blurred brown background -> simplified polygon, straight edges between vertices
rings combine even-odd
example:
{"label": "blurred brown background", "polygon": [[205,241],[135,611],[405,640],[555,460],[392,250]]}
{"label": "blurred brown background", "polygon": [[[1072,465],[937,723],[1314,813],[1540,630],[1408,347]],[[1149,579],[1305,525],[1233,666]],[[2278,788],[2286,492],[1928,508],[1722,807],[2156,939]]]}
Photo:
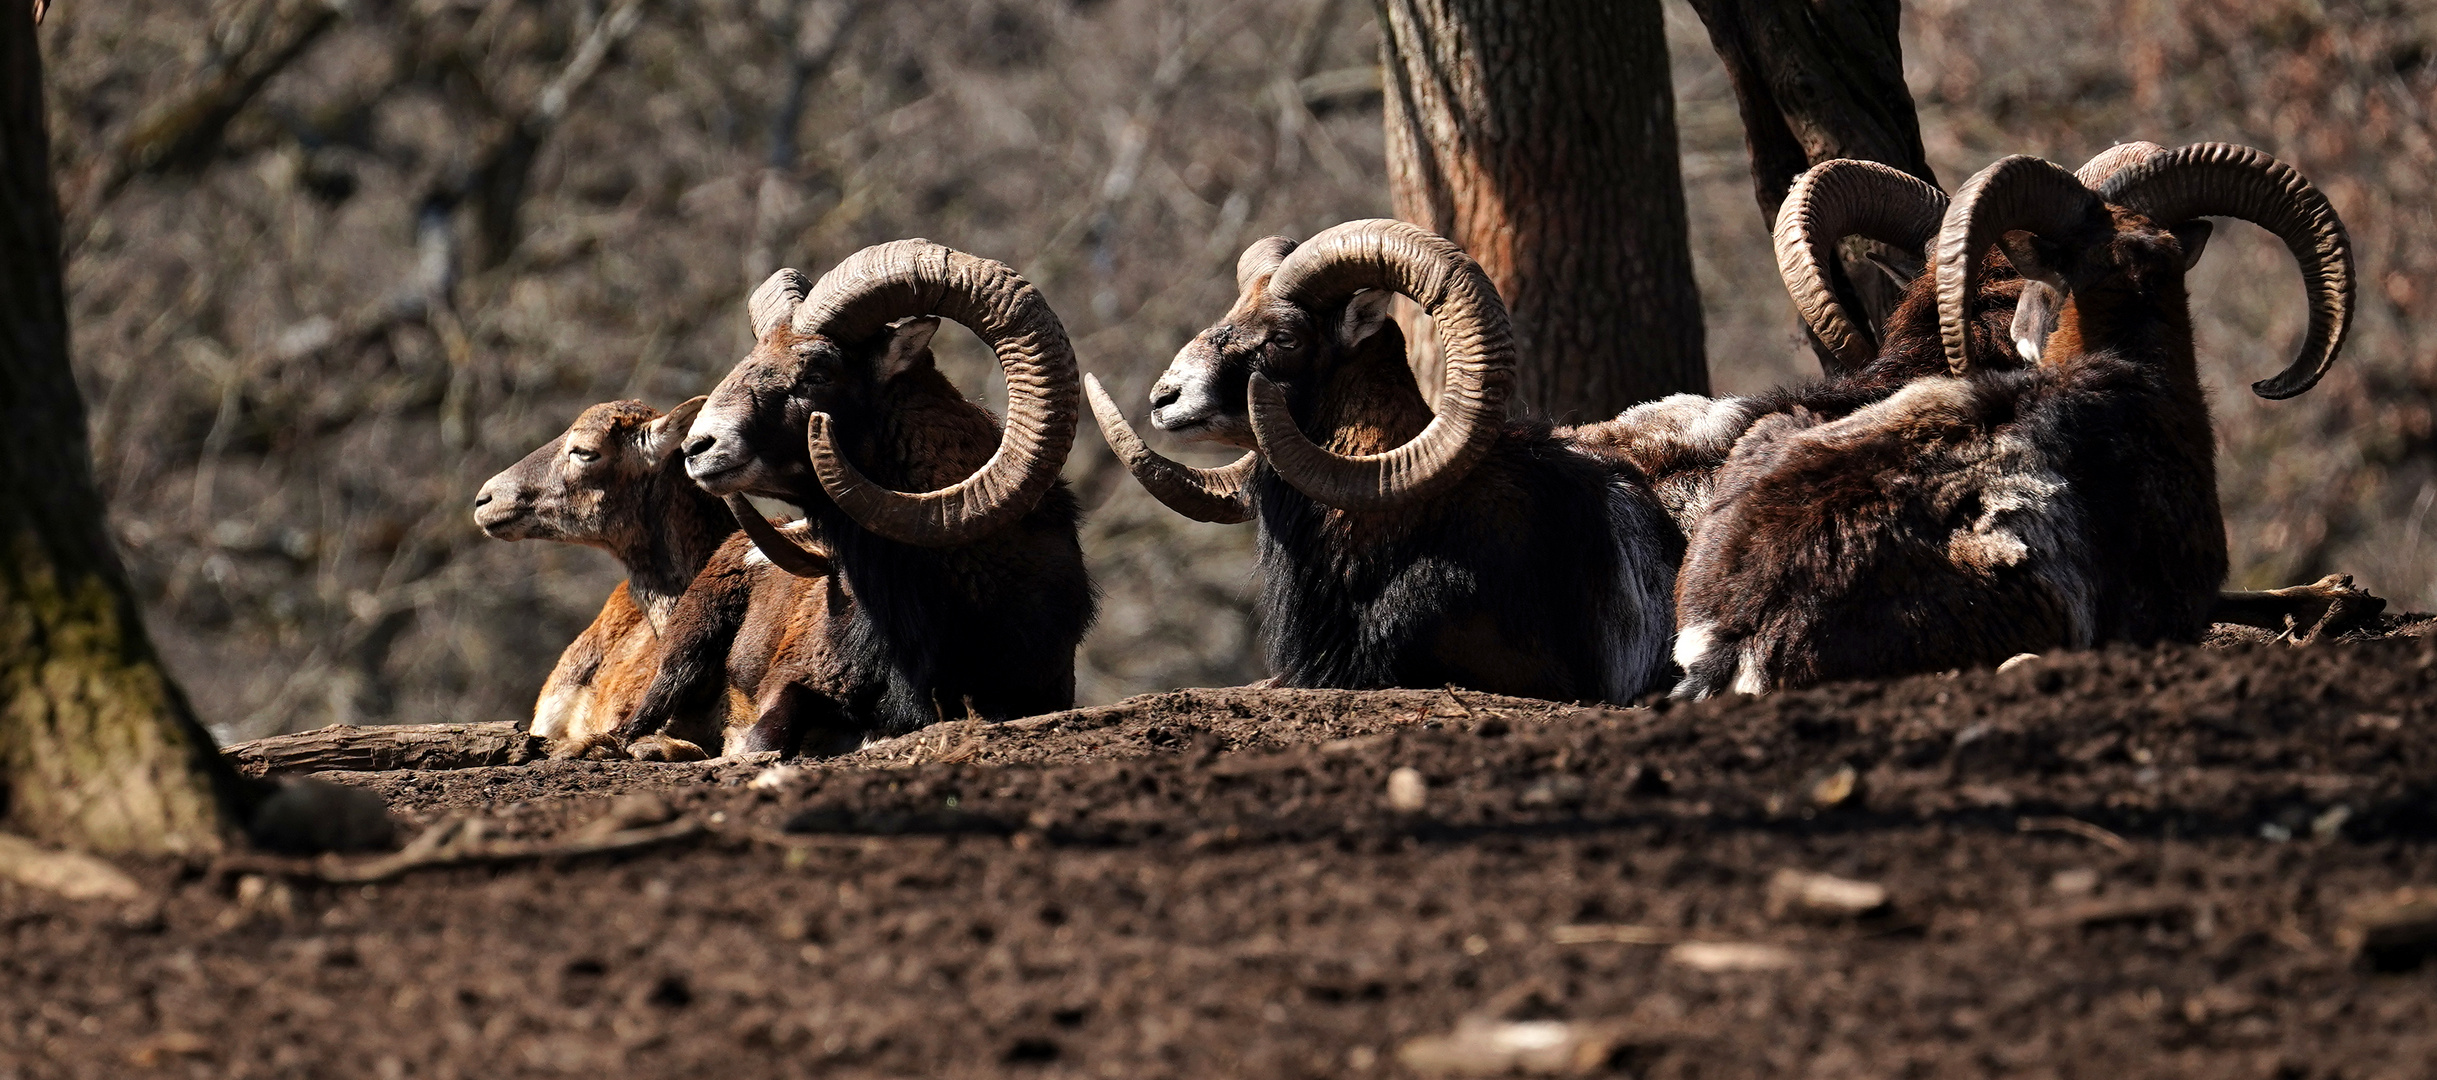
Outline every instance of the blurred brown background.
{"label": "blurred brown background", "polygon": [[[343,722],[501,719],[524,715],[547,668],[620,576],[607,555],[563,546],[487,541],[469,521],[473,489],[597,401],[635,396],[662,407],[709,388],[747,344],[742,296],[776,265],[817,272],[862,245],[915,234],[1014,263],[1045,289],[1093,370],[1133,408],[1173,351],[1229,304],[1233,256],[1252,239],[1386,213],[1372,10],[1359,0],[943,0],[921,3],[682,0],[235,0],[167,6],[68,1],[45,24],[55,151],[68,221],[74,347],[113,521],[170,664],[224,740]],[[2437,9],[2387,0],[2134,0],[2024,8],[1982,0],[1930,0],[1905,7],[1905,57],[1930,156],[1947,187],[2006,152],[2074,163],[2118,139],[2243,141],[2286,157],[2327,190],[2353,232],[2363,277],[2361,316],[2345,358],[2322,386],[2295,402],[2259,402],[2244,387],[2282,365],[2302,330],[2298,277],[2280,246],[2256,229],[2223,229],[2193,281],[2204,373],[2214,386],[2236,586],[2288,584],[2343,570],[2409,609],[2437,608],[2437,248],[2428,243],[2436,199]],[[1126,482],[1087,423],[1068,471],[1091,509],[1085,540],[1107,603],[1079,663],[1085,701],[1262,676],[1250,613],[1250,529],[1184,522]],[[1697,269],[1717,390],[1747,391],[1816,373],[1770,259],[1730,91],[1689,8],[1666,5]],[[957,337],[944,357],[970,391],[1001,394],[977,344]]]}

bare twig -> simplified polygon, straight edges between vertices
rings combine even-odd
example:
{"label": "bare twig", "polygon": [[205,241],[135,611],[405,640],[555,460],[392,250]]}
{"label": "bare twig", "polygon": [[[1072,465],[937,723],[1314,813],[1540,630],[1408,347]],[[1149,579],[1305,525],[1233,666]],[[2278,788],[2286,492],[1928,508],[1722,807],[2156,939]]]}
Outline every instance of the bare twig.
{"label": "bare twig", "polygon": [[2052,831],[2069,833],[2105,846],[2121,855],[2130,856],[2137,854],[2138,850],[2133,843],[2121,836],[2094,824],[2065,816],[2025,817],[2018,819],[2017,828],[2020,832]]}
{"label": "bare twig", "polygon": [[[198,76],[192,88],[145,111],[131,125],[84,201],[86,217],[141,173],[194,165],[208,158],[219,145],[230,121],[251,102],[271,79],[290,65],[336,23],[345,5],[324,0],[264,0],[238,17],[261,24],[251,33],[232,35],[242,43],[232,52],[215,57]],[[45,4],[35,4],[38,19]]]}
{"label": "bare twig", "polygon": [[1549,937],[1553,943],[1561,945],[1602,944],[1662,945],[1674,944],[1682,939],[1682,935],[1659,927],[1627,924],[1571,924],[1552,927]]}
{"label": "bare twig", "polygon": [[500,841],[485,839],[486,822],[479,818],[452,818],[431,827],[398,852],[365,860],[328,855],[309,863],[243,864],[234,868],[284,874],[336,884],[363,884],[389,880],[420,869],[566,858],[633,851],[705,834],[705,827],[691,818],[597,834],[580,833],[544,841]]}

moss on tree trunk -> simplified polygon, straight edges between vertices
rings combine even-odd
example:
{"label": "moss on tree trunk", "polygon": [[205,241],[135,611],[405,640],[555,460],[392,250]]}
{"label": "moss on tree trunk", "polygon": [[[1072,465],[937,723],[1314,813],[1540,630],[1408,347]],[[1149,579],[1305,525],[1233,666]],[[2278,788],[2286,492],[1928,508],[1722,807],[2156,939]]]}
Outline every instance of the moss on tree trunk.
{"label": "moss on tree trunk", "polygon": [[248,788],[223,761],[153,652],[107,532],[92,471],[82,404],[69,364],[58,211],[49,171],[38,46],[30,6],[0,2],[0,824],[43,840],[108,853],[190,853],[215,849],[232,837],[232,811]]}

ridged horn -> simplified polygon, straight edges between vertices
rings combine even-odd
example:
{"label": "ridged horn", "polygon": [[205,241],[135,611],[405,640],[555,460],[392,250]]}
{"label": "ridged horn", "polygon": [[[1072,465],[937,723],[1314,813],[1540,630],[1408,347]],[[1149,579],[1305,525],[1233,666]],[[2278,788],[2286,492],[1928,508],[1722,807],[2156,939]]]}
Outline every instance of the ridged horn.
{"label": "ridged horn", "polygon": [[2144,141],[2133,141],[2114,145],[2096,155],[2076,170],[2076,177],[2086,186],[2096,190],[2120,171],[2156,155],[2166,153],[2166,148],[2158,144]]}
{"label": "ridged horn", "polygon": [[774,527],[743,494],[730,494],[723,499],[740,528],[770,562],[786,572],[798,577],[817,578],[830,576],[833,570],[832,560],[827,553],[799,546]]}
{"label": "ridged horn", "polygon": [[1259,455],[1249,451],[1233,463],[1213,469],[1196,468],[1168,459],[1147,447],[1094,375],[1084,376],[1087,397],[1104,438],[1114,454],[1144,488],[1167,507],[1193,520],[1233,525],[1253,518],[1250,480]]}
{"label": "ridged horn", "polygon": [[1063,326],[1036,289],[1008,266],[917,238],[869,247],[847,258],[822,277],[793,315],[795,330],[847,343],[869,339],[894,319],[935,314],[969,327],[995,354],[1006,377],[1009,400],[1001,441],[991,458],[967,479],[932,492],[895,492],[870,480],[838,451],[828,415],[814,413],[806,427],[812,467],[831,500],[865,529],[900,542],[937,548],[967,544],[1006,526],[1032,509],[1058,478],[1079,423],[1077,366]]}
{"label": "ridged horn", "polygon": [[1978,287],[1976,256],[2009,230],[2026,230],[2036,233],[2060,233],[2086,220],[2098,206],[2098,196],[2062,167],[2031,156],[2015,155],[1993,163],[1960,186],[1945,214],[1933,250],[1941,345],[1952,374],[1969,373],[1969,301]]}
{"label": "ridged horn", "polygon": [[1279,476],[1317,502],[1349,510],[1375,510],[1439,493],[1462,478],[1497,439],[1516,359],[1507,310],[1484,271],[1455,244],[1427,230],[1399,221],[1374,219],[1345,223],[1323,232],[1290,252],[1271,278],[1269,294],[1309,310],[1369,288],[1387,289],[1412,299],[1434,318],[1445,361],[1443,387],[1430,424],[1406,444],[1380,454],[1344,457],[1317,446],[1296,426],[1281,390],[1258,372],[1249,379],[1250,419],[1261,455]]}
{"label": "ridged horn", "polygon": [[748,315],[757,342],[766,340],[772,332],[787,322],[810,289],[810,282],[799,270],[784,268],[775,272],[751,294],[748,300]]}
{"label": "ridged horn", "polygon": [[1872,161],[1839,159],[1818,163],[1795,180],[1779,210],[1773,239],[1782,280],[1809,329],[1837,360],[1833,375],[1858,370],[1876,358],[1876,341],[1870,331],[1847,313],[1828,283],[1836,247],[1847,235],[1857,235],[1910,252],[1922,252],[1936,234],[1948,200],[1936,187],[1898,169]]}
{"label": "ridged horn", "polygon": [[1235,279],[1239,296],[1248,289],[1253,281],[1266,274],[1273,273],[1287,256],[1297,245],[1295,241],[1281,236],[1271,236],[1258,241],[1246,248],[1239,257],[1235,273]]}
{"label": "ridged horn", "polygon": [[2234,217],[2259,225],[2280,237],[2299,263],[2309,306],[2309,331],[2297,356],[2278,375],[2253,383],[2252,390],[2264,399],[2292,398],[2314,386],[2332,365],[2348,334],[2356,286],[2355,270],[2347,232],[2327,198],[2292,167],[2261,150],[2228,143],[2198,143],[2148,158],[2111,176],[2098,191],[2103,198],[2170,226],[2206,216]]}

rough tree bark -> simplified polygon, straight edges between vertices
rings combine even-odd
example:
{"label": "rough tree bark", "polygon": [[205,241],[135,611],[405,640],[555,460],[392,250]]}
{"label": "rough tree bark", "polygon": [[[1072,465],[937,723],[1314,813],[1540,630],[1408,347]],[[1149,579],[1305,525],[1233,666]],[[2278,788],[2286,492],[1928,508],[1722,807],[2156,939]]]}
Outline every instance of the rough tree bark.
{"label": "rough tree bark", "polygon": [[[1746,131],[1756,195],[1765,226],[1771,226],[1792,181],[1812,164],[1849,157],[1885,163],[1936,185],[1938,180],[1926,161],[1915,108],[1903,77],[1898,0],[1692,0],[1728,73]],[[1844,248],[1841,267],[1831,267],[1832,284],[1848,311],[1863,311],[1873,333],[1901,297],[1902,286],[1866,261],[1871,254],[1908,274],[1918,272],[1918,258],[1853,241]],[[1836,371],[1831,354],[1815,340],[1812,345],[1829,371]]]}
{"label": "rough tree bark", "polygon": [[1395,214],[1454,239],[1485,267],[1512,311],[1522,363],[1516,390],[1523,409],[1549,417],[1599,418],[1668,393],[1707,391],[1702,314],[1692,271],[1667,54],[1658,0],[1378,0],[1383,36],[1387,160]]}
{"label": "rough tree bark", "polygon": [[193,853],[217,849],[231,837],[249,786],[220,759],[178,688],[158,663],[103,522],[103,506],[92,475],[83,407],[69,364],[58,209],[49,171],[40,63],[32,9],[25,3],[0,3],[0,508],[0,724],[0,822],[39,839],[107,853]]}

